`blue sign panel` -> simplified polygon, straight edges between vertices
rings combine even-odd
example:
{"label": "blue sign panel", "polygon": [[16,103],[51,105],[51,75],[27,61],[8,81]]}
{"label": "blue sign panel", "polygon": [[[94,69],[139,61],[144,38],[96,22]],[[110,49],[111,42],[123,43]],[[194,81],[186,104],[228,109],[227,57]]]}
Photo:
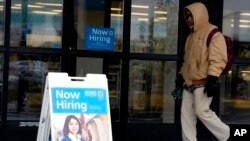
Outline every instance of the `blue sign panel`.
{"label": "blue sign panel", "polygon": [[114,30],[113,28],[109,28],[91,27],[86,27],[85,30],[85,48],[89,50],[102,50],[113,51],[114,49]]}
{"label": "blue sign panel", "polygon": [[53,87],[52,90],[52,113],[76,113],[97,114],[107,114],[107,104],[106,93],[105,89],[95,88],[69,88]]}

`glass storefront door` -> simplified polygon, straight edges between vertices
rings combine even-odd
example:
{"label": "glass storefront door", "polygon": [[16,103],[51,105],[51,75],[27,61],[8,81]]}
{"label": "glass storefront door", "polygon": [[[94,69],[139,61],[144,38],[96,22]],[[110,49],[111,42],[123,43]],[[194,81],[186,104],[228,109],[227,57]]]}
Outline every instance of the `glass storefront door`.
{"label": "glass storefront door", "polygon": [[36,0],[11,0],[11,17],[10,42],[11,46],[20,47],[45,48],[61,48],[62,24],[63,0],[42,0],[44,1]]}
{"label": "glass storefront door", "polygon": [[[2,107],[0,109],[0,115],[8,122],[18,122],[18,125],[13,127],[27,126],[29,123],[25,121],[34,122],[38,122],[42,100],[44,83],[46,74],[51,71],[56,72],[64,71],[76,76],[84,76],[88,73],[103,73],[107,75],[109,88],[110,104],[112,122],[116,127],[114,130],[115,136],[120,136],[117,129],[121,129],[125,126],[132,138],[137,133],[130,133],[149,125],[149,124],[154,126],[155,131],[151,132],[149,128],[146,133],[152,133],[164,129],[173,129],[174,123],[176,119],[175,114],[175,102],[170,93],[174,88],[174,81],[177,69],[177,61],[178,40],[183,37],[178,37],[179,30],[179,6],[183,4],[178,0],[133,0],[129,1],[131,9],[124,9],[128,1],[122,0],[76,0],[72,1],[64,0],[12,0],[10,6],[10,13],[9,44],[4,43],[4,19],[5,2],[0,1],[0,66],[7,66],[8,77],[5,81],[8,86],[6,94],[2,94],[0,86],[0,105],[2,106],[2,97],[6,95],[6,113],[2,113]],[[249,124],[249,87],[250,81],[249,77],[250,65],[248,49],[249,45],[248,32],[248,8],[242,6],[242,12],[238,13],[232,10],[233,1],[224,4],[223,33],[233,36],[234,42],[237,46],[235,52],[240,59],[234,64],[232,71],[222,77],[220,112],[222,119],[229,123]],[[86,39],[86,27],[109,28],[113,28],[115,41],[113,51],[88,50],[85,45]],[[64,11],[68,5],[62,5],[70,3],[73,10]],[[71,26],[69,30],[65,30],[64,24],[69,22]],[[70,34],[67,36],[74,36],[71,39],[63,38],[66,34]],[[176,132],[172,131],[167,133],[170,136]],[[25,132],[22,127],[20,131]],[[123,19],[130,19],[128,22]],[[5,75],[0,72],[0,76]],[[142,135],[146,137],[150,135]],[[6,117],[1,115],[6,114]],[[130,32],[124,33],[129,30]]]}
{"label": "glass storefront door", "polygon": [[[74,27],[77,33],[77,44],[75,50],[79,50],[90,51],[85,47],[86,39],[86,31],[85,31],[87,27],[105,28],[109,28],[109,27],[105,27],[105,6],[109,7],[111,11],[110,19],[110,28],[114,28],[114,36],[115,40],[114,45],[114,49],[110,52],[113,54],[122,51],[122,38],[121,40],[122,34],[122,14],[116,14],[122,11],[122,2],[118,1],[111,1],[110,6],[106,6],[108,4],[103,0],[88,0],[84,1],[80,0],[75,0],[75,10],[74,14],[75,19],[73,20],[77,23]],[[119,121],[120,98],[121,72],[121,62],[122,62],[120,58],[104,57],[99,56],[93,57],[81,57],[85,56],[80,53],[76,53],[75,58],[76,56],[76,76],[84,76],[88,73],[105,73],[108,79],[110,103],[111,115],[112,121]],[[97,50],[91,50],[90,53],[94,53]],[[101,51],[97,51],[98,53],[106,54]]]}
{"label": "glass storefront door", "polygon": [[[1,52],[0,57],[0,117],[2,116],[2,105],[3,101],[2,103],[3,97],[3,55]],[[0,118],[0,119],[1,122],[2,118]]]}
{"label": "glass storefront door", "polygon": [[[4,9],[5,11],[4,5],[5,5],[4,1],[0,1],[0,48],[3,48],[4,40],[4,22],[5,24],[4,20],[5,22],[4,17]],[[3,94],[2,90],[3,86],[3,67],[4,63],[3,60],[4,62],[3,58],[4,58],[2,51],[0,54],[0,71],[1,69],[0,74],[0,122],[2,119],[2,106]]]}
{"label": "glass storefront door", "polygon": [[62,48],[62,26],[63,0],[55,0],[51,1],[47,0],[42,1],[38,0],[12,0],[11,3],[7,1],[10,5],[10,35],[9,39],[10,41],[4,44],[6,48],[5,53],[4,51],[6,57],[9,62],[6,61],[8,69],[8,79],[6,85],[8,85],[8,89],[6,90],[7,102],[6,108],[7,114],[7,119],[12,121],[16,120],[21,121],[29,120],[38,122],[40,114],[46,75],[50,71],[58,72],[61,71],[61,64],[62,58],[60,53],[50,54],[48,49],[42,53],[37,49],[44,49],[49,48],[55,52]]}
{"label": "glass storefront door", "polygon": [[42,102],[43,95],[46,76],[48,72],[59,72],[61,67],[60,66],[60,57],[49,55],[48,56],[23,54],[10,54],[9,71],[8,90],[7,111],[8,115],[7,116],[7,120],[17,120],[21,121],[26,120],[31,120],[35,121],[39,120]]}
{"label": "glass storefront door", "polygon": [[162,55],[166,56],[173,55],[177,55],[177,44],[178,22],[179,1],[156,1],[132,0],[131,7],[130,52],[131,54],[136,53],[134,59],[129,60],[129,91],[128,102],[129,122],[146,122],[174,123],[174,101],[170,94],[170,93],[174,88],[174,81],[177,67],[175,61],[163,60],[155,59],[144,57],[137,59],[141,54],[149,54],[152,56]]}
{"label": "glass storefront door", "polygon": [[[250,8],[245,5],[249,5],[249,1],[245,0],[235,1],[231,0],[227,0],[224,4],[223,13],[223,33],[229,36],[233,39],[234,52],[235,56],[235,62],[232,67],[232,70],[227,74],[223,76],[223,79],[221,91],[221,102],[220,106],[221,116],[223,120],[230,124],[249,124],[250,112],[250,68],[249,63],[250,63],[249,59],[250,55],[250,37],[249,39],[250,33]],[[234,6],[237,5],[237,7]]]}

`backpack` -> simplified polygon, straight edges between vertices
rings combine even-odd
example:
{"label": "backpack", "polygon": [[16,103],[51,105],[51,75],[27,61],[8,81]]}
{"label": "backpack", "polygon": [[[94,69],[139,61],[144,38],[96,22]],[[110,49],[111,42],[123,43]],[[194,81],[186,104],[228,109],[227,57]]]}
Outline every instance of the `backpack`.
{"label": "backpack", "polygon": [[[231,38],[225,35],[224,36],[227,48],[227,63],[222,73],[224,74],[231,70],[232,64],[234,58],[233,49],[233,42]],[[220,32],[218,28],[215,28],[211,31],[210,32],[208,36],[206,44],[208,48],[209,46],[209,45],[213,36],[216,32]]]}

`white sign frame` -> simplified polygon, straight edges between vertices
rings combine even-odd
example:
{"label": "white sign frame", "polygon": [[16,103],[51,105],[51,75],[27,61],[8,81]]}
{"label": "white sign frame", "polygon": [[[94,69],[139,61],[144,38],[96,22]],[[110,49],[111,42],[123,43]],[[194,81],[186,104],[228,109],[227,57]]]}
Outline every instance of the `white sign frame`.
{"label": "white sign frame", "polygon": [[[92,140],[101,141],[112,141],[112,135],[111,122],[109,102],[108,89],[108,85],[106,75],[102,74],[87,74],[86,77],[69,77],[67,73],[49,72],[46,78],[43,100],[42,108],[40,117],[39,126],[37,137],[37,141],[46,141],[50,140],[52,141],[59,140],[61,141],[64,136],[64,130],[66,123],[66,119],[68,116],[75,115],[79,120],[81,132],[78,136],[84,138],[83,130],[83,126],[87,128],[90,136]],[[79,109],[70,107],[69,109],[62,109],[64,108],[60,102],[66,102],[65,97],[69,95],[61,96],[65,99],[59,99],[60,93],[59,89],[63,90],[80,91],[77,96],[78,99],[70,99],[72,103],[68,104],[72,106],[78,102],[81,102],[88,106],[88,109],[82,111],[82,113],[78,113]],[[93,96],[91,97],[87,94],[91,94],[93,92],[92,94],[100,94],[98,97]],[[96,98],[93,100],[100,100],[100,102],[94,102],[93,103],[90,98]],[[95,123],[98,128],[93,128],[90,123]],[[62,130],[62,122],[59,121],[63,119],[65,125]],[[95,90],[101,90],[96,93]],[[93,106],[91,108],[91,101]],[[65,93],[67,94],[71,92]]]}

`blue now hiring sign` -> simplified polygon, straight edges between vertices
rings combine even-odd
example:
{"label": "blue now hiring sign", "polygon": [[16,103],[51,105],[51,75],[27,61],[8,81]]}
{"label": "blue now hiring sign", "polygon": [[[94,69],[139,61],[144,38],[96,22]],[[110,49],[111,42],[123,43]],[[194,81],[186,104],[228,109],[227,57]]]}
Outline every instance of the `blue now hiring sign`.
{"label": "blue now hiring sign", "polygon": [[114,30],[113,28],[109,28],[91,27],[86,27],[85,30],[85,48],[89,50],[102,50],[113,51],[114,49]]}
{"label": "blue now hiring sign", "polygon": [[95,88],[70,88],[52,87],[51,89],[52,93],[51,97],[52,103],[52,113],[77,113],[96,114],[107,114],[107,104],[106,93],[105,89]]}

